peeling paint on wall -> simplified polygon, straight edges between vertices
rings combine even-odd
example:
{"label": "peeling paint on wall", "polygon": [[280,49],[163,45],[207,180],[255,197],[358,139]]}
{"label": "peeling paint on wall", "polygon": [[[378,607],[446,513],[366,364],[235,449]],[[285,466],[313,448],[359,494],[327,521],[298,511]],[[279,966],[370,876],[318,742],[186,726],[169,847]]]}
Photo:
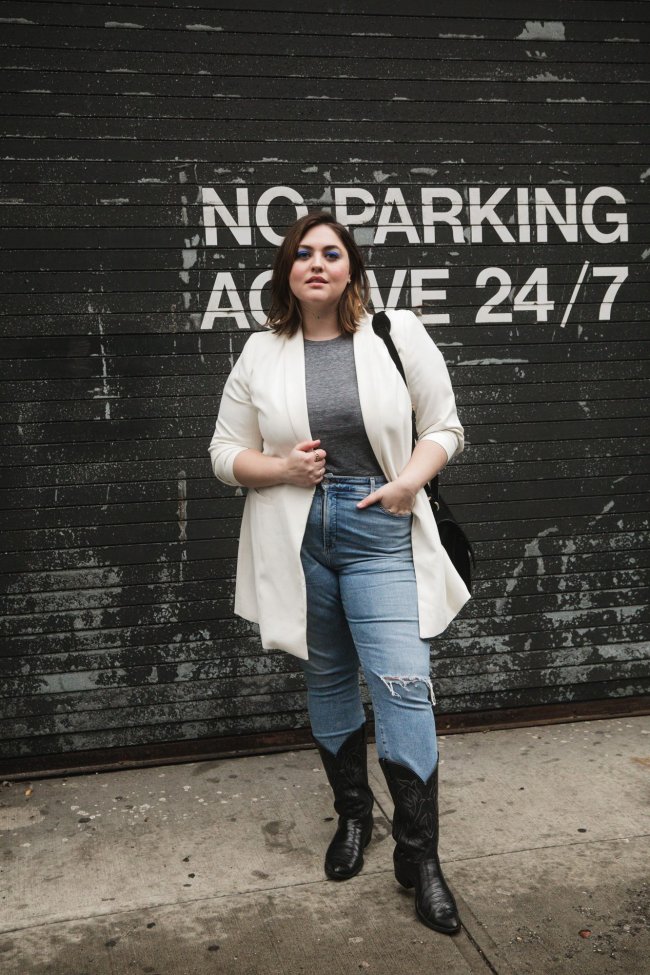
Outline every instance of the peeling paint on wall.
{"label": "peeling paint on wall", "polygon": [[559,21],[527,21],[524,28],[521,33],[517,35],[517,39],[529,41],[534,40],[559,41],[565,40],[565,24]]}

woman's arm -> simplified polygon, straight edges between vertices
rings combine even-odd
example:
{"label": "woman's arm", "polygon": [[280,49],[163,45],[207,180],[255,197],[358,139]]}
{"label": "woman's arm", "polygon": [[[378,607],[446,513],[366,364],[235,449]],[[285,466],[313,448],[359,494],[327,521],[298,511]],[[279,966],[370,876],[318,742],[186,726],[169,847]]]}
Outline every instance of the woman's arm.
{"label": "woman's arm", "polygon": [[405,514],[411,511],[417,492],[443,469],[454,454],[464,450],[464,431],[457,414],[454,394],[444,358],[418,318],[411,312],[404,311],[399,313],[410,318],[404,325],[404,339],[400,353],[415,414],[418,439],[409,461],[397,478],[364,499],[358,506],[363,507],[381,500],[383,507],[395,514]]}
{"label": "woman's arm", "polygon": [[285,458],[263,453],[263,439],[259,428],[258,413],[251,399],[247,362],[250,338],[225,384],[214,432],[209,449],[213,470],[216,477],[228,485],[261,488],[285,483],[308,488],[322,481],[325,463],[325,451],[320,448],[320,441],[304,441],[296,445]]}
{"label": "woman's arm", "polygon": [[448,457],[446,450],[438,443],[430,440],[419,440],[415,446],[410,460],[397,479],[411,492],[414,498],[418,491],[441,471],[447,465]]}
{"label": "woman's arm", "polygon": [[402,359],[415,414],[418,443],[424,441],[436,443],[443,447],[447,456],[442,467],[455,455],[464,449],[464,431],[458,416],[455,399],[447,367],[443,355],[430,337],[421,321],[413,312],[403,311],[408,320],[404,324],[404,346]]}
{"label": "woman's arm", "polygon": [[258,421],[258,415],[251,399],[247,363],[249,346],[255,336],[251,336],[226,380],[213,435],[209,448],[210,457],[215,476],[224,483],[233,486],[243,486],[236,476],[234,469],[235,460],[241,453],[249,451],[261,454],[263,444]]}
{"label": "woman's arm", "polygon": [[233,466],[233,474],[242,486],[260,488],[283,484],[291,484],[302,487],[310,487],[320,482],[324,474],[326,452],[320,448],[320,440],[309,440],[297,444],[286,458],[282,458],[263,454],[257,450],[249,449],[237,454]]}

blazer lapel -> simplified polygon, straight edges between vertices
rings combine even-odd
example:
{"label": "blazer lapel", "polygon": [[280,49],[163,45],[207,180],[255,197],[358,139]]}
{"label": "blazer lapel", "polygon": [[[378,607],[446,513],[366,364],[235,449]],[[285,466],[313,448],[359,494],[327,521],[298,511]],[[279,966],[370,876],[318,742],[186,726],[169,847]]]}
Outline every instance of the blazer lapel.
{"label": "blazer lapel", "polygon": [[284,390],[289,420],[295,436],[296,443],[312,438],[310,429],[306,393],[304,349],[302,330],[298,329],[295,335],[287,339],[283,358],[284,364]]}
{"label": "blazer lapel", "polygon": [[378,398],[375,392],[376,374],[376,366],[375,345],[376,337],[372,328],[372,318],[367,314],[353,335],[356,373],[361,411],[367,435],[374,454],[384,474],[388,477],[386,459],[382,448],[383,442],[381,418],[377,408]]}

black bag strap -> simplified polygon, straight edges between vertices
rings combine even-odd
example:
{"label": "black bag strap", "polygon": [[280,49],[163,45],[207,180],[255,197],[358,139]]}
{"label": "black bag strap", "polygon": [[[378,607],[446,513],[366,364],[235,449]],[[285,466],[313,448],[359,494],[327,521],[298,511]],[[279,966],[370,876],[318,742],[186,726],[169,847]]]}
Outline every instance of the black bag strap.
{"label": "black bag strap", "polygon": [[[391,322],[385,311],[381,311],[374,314],[372,322],[373,330],[385,343],[389,354],[408,389],[408,385],[403,365],[390,333],[391,329]],[[438,475],[429,482],[426,489],[432,503],[439,507],[439,488]],[[413,444],[416,445],[418,438],[415,416],[412,412],[412,432]]]}

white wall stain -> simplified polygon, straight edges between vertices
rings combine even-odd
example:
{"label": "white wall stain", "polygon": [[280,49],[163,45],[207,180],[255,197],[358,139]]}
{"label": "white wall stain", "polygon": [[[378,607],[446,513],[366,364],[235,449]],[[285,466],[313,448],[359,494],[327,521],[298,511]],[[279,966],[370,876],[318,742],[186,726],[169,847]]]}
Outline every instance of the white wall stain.
{"label": "white wall stain", "polygon": [[485,35],[468,34],[456,33],[442,33],[438,35],[440,39],[472,39],[470,40],[479,39],[487,39]]}
{"label": "white wall stain", "polygon": [[186,24],[185,29],[189,31],[210,32],[223,32],[224,28],[221,26],[210,25],[204,24],[197,23],[193,24]]}
{"label": "white wall stain", "polygon": [[37,22],[30,20],[26,18],[0,18],[0,23],[14,24],[31,25],[35,25]]}
{"label": "white wall stain", "polygon": [[528,41],[535,40],[565,41],[565,25],[559,21],[526,21],[525,27],[522,31],[516,38]]}
{"label": "white wall stain", "polygon": [[187,527],[187,476],[185,470],[179,470],[177,477],[177,484],[178,506],[177,511],[178,515],[179,535],[178,540],[181,542],[187,542],[187,535],[186,531]]}
{"label": "white wall stain", "polygon": [[529,360],[524,359],[506,358],[483,358],[485,359],[465,360],[459,360],[457,365],[496,365],[516,363],[520,364],[523,363],[529,363]]}
{"label": "white wall stain", "polygon": [[[184,284],[189,284],[189,270],[197,264],[198,254],[197,248],[200,241],[200,235],[195,235],[184,240],[185,246],[181,251],[182,263],[182,268],[179,272],[179,277]],[[181,197],[181,221],[184,226],[189,226],[188,203],[188,198],[184,193]],[[189,311],[191,304],[191,292],[186,290],[182,292],[183,307],[185,311]],[[195,202],[200,201],[201,194],[196,166],[194,163],[194,184],[196,188]],[[183,185],[190,183],[190,179],[185,169],[180,169],[178,176],[179,182]]]}
{"label": "white wall stain", "polygon": [[122,205],[129,204],[130,200],[127,198],[100,198],[99,203],[103,205]]}
{"label": "white wall stain", "polygon": [[640,38],[622,37],[610,37],[602,39],[606,42],[629,43],[640,43]]}
{"label": "white wall stain", "polygon": [[506,597],[502,597],[495,600],[495,605],[498,613],[506,612],[507,602],[507,598],[515,589],[519,578],[523,570],[527,558],[537,558],[536,576],[541,576],[545,575],[544,557],[540,549],[540,539],[560,531],[556,525],[543,530],[533,539],[525,545],[523,558],[518,563],[511,576],[507,581],[505,589]]}
{"label": "white wall stain", "polygon": [[[358,246],[368,246],[372,245],[374,238],[374,231],[372,227],[357,226],[353,228],[353,235],[355,242]],[[369,255],[369,262],[371,259]]]}
{"label": "white wall stain", "polygon": [[195,235],[191,238],[185,238],[185,247],[181,250],[183,268],[179,273],[180,278],[185,284],[189,284],[189,270],[196,265],[198,258],[198,246],[200,242],[200,235]]}
{"label": "white wall stain", "polygon": [[534,82],[574,82],[574,78],[565,77],[561,77],[550,72],[548,71],[530,77],[526,80]]}
{"label": "white wall stain", "polygon": [[608,501],[601,510],[600,514],[595,516],[595,520],[600,518],[610,511],[611,511],[614,506],[614,499]]}
{"label": "white wall stain", "polygon": [[643,182],[650,176],[650,168],[647,168],[640,176],[640,181]]}
{"label": "white wall stain", "polygon": [[181,221],[184,226],[188,226],[189,222],[188,212],[187,205],[188,201],[186,196],[182,195],[181,198],[182,207],[181,208]]}
{"label": "white wall stain", "polygon": [[644,250],[641,255],[641,259],[643,260],[647,259],[648,256],[650,256],[650,248],[649,248],[645,250]]}
{"label": "white wall stain", "polygon": [[144,29],[144,25],[131,22],[126,22],[108,21],[103,25],[107,28],[130,29]]}
{"label": "white wall stain", "polygon": [[[107,421],[111,419],[111,411],[110,400],[118,397],[109,393],[107,362],[104,341],[104,336],[103,323],[101,317],[98,318],[98,327],[100,338],[100,353],[102,364],[102,385],[94,391],[93,398],[105,400],[104,417]],[[88,304],[88,312],[92,315],[95,311],[94,306]]]}

